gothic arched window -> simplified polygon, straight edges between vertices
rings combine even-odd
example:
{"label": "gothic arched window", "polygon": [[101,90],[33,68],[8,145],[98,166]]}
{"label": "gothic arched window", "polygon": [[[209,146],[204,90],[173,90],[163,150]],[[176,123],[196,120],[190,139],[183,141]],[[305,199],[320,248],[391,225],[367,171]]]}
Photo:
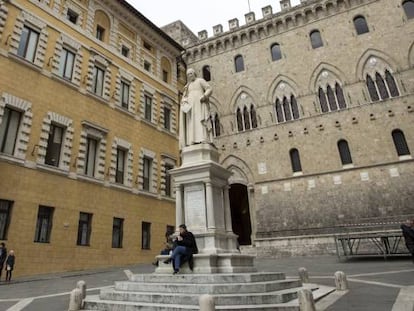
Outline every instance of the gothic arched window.
{"label": "gothic arched window", "polygon": [[216,137],[220,136],[221,134],[220,124],[220,120],[218,114],[219,113],[215,113],[213,117],[212,122],[213,136]]}
{"label": "gothic arched window", "polygon": [[404,134],[401,130],[397,129],[392,131],[392,136],[394,143],[398,156],[410,155],[410,152]]}
{"label": "gothic arched window", "polygon": [[295,172],[301,172],[302,170],[300,159],[299,151],[298,150],[294,148],[289,151],[292,168],[292,171]]}
{"label": "gothic arched window", "polygon": [[402,5],[405,13],[408,19],[410,19],[414,18],[414,1],[412,0],[406,0],[408,1],[404,1]]}
{"label": "gothic arched window", "polygon": [[312,48],[315,49],[323,46],[323,43],[320,32],[317,30],[315,30],[310,33],[310,37]]}
{"label": "gothic arched window", "polygon": [[251,129],[250,128],[250,115],[247,107],[245,106],[243,110],[244,126],[245,130]]}
{"label": "gothic arched window", "polygon": [[378,101],[379,99],[378,92],[377,92],[375,84],[371,77],[372,76],[367,75],[367,79],[366,82],[367,86],[371,99],[371,101]]}
{"label": "gothic arched window", "polygon": [[235,66],[235,67],[236,72],[239,72],[244,71],[244,63],[243,56],[241,55],[237,55],[234,60]]}
{"label": "gothic arched window", "polygon": [[209,81],[211,81],[211,73],[210,66],[208,65],[204,65],[202,69],[202,73],[204,80]]}
{"label": "gothic arched window", "polygon": [[285,121],[290,121],[292,119],[290,107],[288,100],[285,96],[283,99],[283,109],[285,117]]}
{"label": "gothic arched window", "polygon": [[271,47],[271,51],[272,61],[280,60],[282,57],[280,45],[278,43],[274,43]]}
{"label": "gothic arched window", "polygon": [[350,151],[348,144],[346,140],[339,140],[337,144],[338,146],[338,150],[339,152],[342,165],[352,164],[352,159]]}
{"label": "gothic arched window", "polygon": [[294,95],[291,95],[290,101],[292,110],[293,119],[299,119],[299,111],[297,103]]}
{"label": "gothic arched window", "polygon": [[238,108],[236,114],[237,122],[238,132],[243,131],[244,127],[243,126],[243,119],[242,114],[240,108]]}
{"label": "gothic arched window", "polygon": [[356,31],[358,35],[366,33],[370,32],[369,31],[369,30],[365,17],[361,16],[358,16],[353,19],[353,20]]}
{"label": "gothic arched window", "polygon": [[399,96],[399,92],[394,78],[388,69],[387,71],[386,69],[385,74],[385,79],[388,86],[389,92],[390,90],[391,97],[395,97]]}
{"label": "gothic arched window", "polygon": [[384,81],[381,75],[377,72],[375,76],[375,81],[377,85],[378,90],[381,97],[381,99],[385,99],[389,98],[388,90],[387,89]]}
{"label": "gothic arched window", "polygon": [[334,93],[331,87],[328,84],[327,90],[327,94],[330,110],[333,111],[338,110],[337,105]]}
{"label": "gothic arched window", "polygon": [[284,121],[284,119],[281,103],[279,99],[277,99],[276,102],[275,106],[276,110],[276,112],[277,122],[279,123]]}
{"label": "gothic arched window", "polygon": [[320,86],[318,93],[319,100],[322,112],[324,113],[329,111],[327,103],[326,95],[322,88]]}
{"label": "gothic arched window", "polygon": [[346,108],[346,104],[342,88],[341,87],[338,82],[337,84],[336,82],[335,87],[335,91],[338,104],[340,110]]}
{"label": "gothic arched window", "polygon": [[251,105],[250,110],[251,122],[252,128],[257,128],[257,118],[255,109],[253,105]]}

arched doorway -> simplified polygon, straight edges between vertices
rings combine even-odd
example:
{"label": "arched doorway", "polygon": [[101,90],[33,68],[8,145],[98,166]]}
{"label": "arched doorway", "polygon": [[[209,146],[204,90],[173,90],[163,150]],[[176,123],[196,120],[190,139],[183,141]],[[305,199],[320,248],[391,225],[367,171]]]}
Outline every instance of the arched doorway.
{"label": "arched doorway", "polygon": [[249,205],[248,193],[247,186],[240,184],[231,184],[229,192],[231,213],[232,221],[232,226],[234,233],[238,235],[238,241],[240,245],[251,245],[251,237],[252,231],[250,214]]}

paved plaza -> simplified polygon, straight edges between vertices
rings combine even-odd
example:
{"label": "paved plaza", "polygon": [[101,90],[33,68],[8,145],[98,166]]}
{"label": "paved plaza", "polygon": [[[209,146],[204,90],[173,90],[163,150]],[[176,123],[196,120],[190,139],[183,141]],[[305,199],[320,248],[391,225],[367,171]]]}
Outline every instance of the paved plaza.
{"label": "paved plaza", "polygon": [[[302,257],[267,259],[257,259],[256,264],[259,271],[280,271],[286,273],[286,277],[296,277],[298,268],[304,267],[308,269],[311,282],[325,285],[334,286],[333,274],[337,271],[342,271],[346,273],[348,278],[350,291],[324,309],[330,311],[391,311],[401,289],[408,290],[414,297],[414,287],[407,286],[414,286],[414,263],[408,258],[389,259],[385,261],[381,259],[362,259],[343,262],[338,262],[337,258],[332,256],[319,256],[317,257]],[[76,286],[76,282],[82,279],[86,281],[88,288],[88,294],[97,294],[101,288],[112,286],[115,280],[127,280],[124,270],[130,270],[134,273],[150,273],[154,271],[154,266],[142,264],[133,266],[46,275],[28,278],[17,278],[9,284],[0,283],[0,311],[67,311],[70,291]]]}

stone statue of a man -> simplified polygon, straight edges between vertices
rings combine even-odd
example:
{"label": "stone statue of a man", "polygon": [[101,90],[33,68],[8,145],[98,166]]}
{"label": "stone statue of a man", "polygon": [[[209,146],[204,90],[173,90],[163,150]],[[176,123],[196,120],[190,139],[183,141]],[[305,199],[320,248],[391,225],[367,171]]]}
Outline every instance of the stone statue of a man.
{"label": "stone statue of a man", "polygon": [[212,142],[212,128],[210,117],[210,113],[209,98],[212,93],[212,90],[209,84],[202,78],[197,78],[194,69],[187,69],[187,83],[184,89],[184,92],[180,107],[180,125],[179,129],[180,135],[180,149],[186,146],[205,142],[209,143]]}

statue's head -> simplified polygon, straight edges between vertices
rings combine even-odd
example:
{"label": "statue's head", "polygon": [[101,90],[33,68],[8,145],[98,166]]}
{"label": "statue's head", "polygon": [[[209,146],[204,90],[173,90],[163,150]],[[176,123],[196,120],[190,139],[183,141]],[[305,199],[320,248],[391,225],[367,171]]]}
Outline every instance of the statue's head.
{"label": "statue's head", "polygon": [[196,74],[194,69],[190,68],[187,71],[187,79],[190,81],[194,81],[196,77]]}

